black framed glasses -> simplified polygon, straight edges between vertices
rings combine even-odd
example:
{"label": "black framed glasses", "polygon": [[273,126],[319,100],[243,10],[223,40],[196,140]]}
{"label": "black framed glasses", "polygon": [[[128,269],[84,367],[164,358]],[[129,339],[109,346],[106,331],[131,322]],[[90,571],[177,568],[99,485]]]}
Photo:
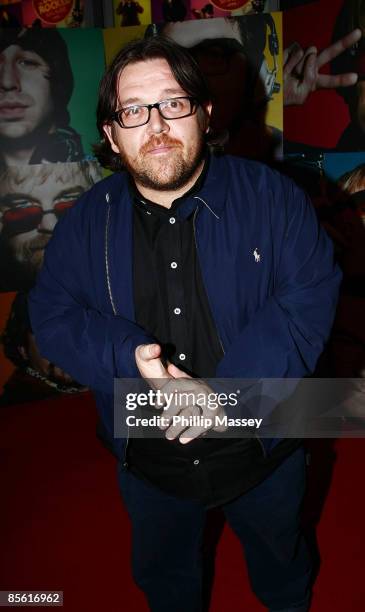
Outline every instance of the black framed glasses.
{"label": "black framed glasses", "polygon": [[138,105],[137,104],[128,106],[116,111],[110,119],[117,122],[121,128],[132,128],[141,126],[147,124],[150,119],[151,109],[156,108],[162,117],[166,120],[171,120],[183,118],[194,114],[198,106],[197,100],[190,96],[181,96],[179,97],[166,99],[152,104]]}

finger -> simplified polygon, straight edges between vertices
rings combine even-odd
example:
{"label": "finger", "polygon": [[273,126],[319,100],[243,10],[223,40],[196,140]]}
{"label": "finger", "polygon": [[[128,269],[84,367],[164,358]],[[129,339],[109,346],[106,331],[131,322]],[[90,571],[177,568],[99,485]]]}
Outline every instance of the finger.
{"label": "finger", "polygon": [[[201,417],[201,412],[198,406],[190,406],[183,410],[178,416],[178,420],[174,424],[170,425],[165,434],[166,438],[169,440],[175,439],[181,435],[184,431],[189,429],[193,429],[192,425],[193,421],[190,421],[192,417]],[[198,429],[204,431],[204,428],[196,426]]]}
{"label": "finger", "polygon": [[356,43],[361,39],[362,35],[361,29],[357,28],[341,39],[323,50],[321,52],[318,56],[318,68],[324,65],[336,57]]}
{"label": "finger", "polygon": [[304,70],[304,67],[308,57],[313,54],[317,59],[317,55],[318,51],[316,47],[312,46],[307,49],[306,50],[301,60],[296,67],[296,72],[298,72],[301,76]]}
{"label": "finger", "polygon": [[283,63],[284,67],[285,65],[288,60],[290,53],[290,48],[285,48],[283,52]]}
{"label": "finger", "polygon": [[169,363],[167,369],[168,373],[175,378],[193,378],[186,373],[173,364]]}
{"label": "finger", "polygon": [[159,428],[162,430],[166,430],[170,425],[173,417],[179,414],[182,408],[178,401],[179,396],[177,387],[174,383],[175,379],[171,378],[164,382],[160,389],[163,395],[163,410],[164,424],[160,423]]}
{"label": "finger", "polygon": [[303,49],[299,48],[296,49],[295,48],[287,61],[288,62],[284,62],[284,74],[290,74],[297,66],[297,65],[301,60],[304,54],[304,53]]}
{"label": "finger", "polygon": [[193,441],[193,440],[203,436],[205,434],[212,428],[207,426],[206,427],[202,426],[192,426],[185,430],[181,436],[179,438],[179,442],[182,444],[187,444]]}
{"label": "finger", "polygon": [[166,380],[172,378],[164,366],[160,358],[161,352],[161,347],[157,344],[151,344],[149,345],[140,345],[135,352],[136,364],[142,377],[148,381],[150,385],[156,389],[160,389],[165,384]]}
{"label": "finger", "polygon": [[172,378],[169,374],[170,378],[168,380],[164,379],[159,387],[163,394],[164,400],[164,417],[170,421],[171,421],[172,417],[177,415],[188,408],[193,404],[195,399],[194,388],[189,388],[184,385],[183,388],[179,382],[181,379]]}
{"label": "finger", "polygon": [[284,65],[288,60],[291,55],[302,48],[300,46],[297,42],[293,42],[293,43],[283,51],[283,61]]}
{"label": "finger", "polygon": [[330,75],[318,74],[317,79],[317,89],[327,89],[341,87],[348,87],[352,86],[356,84],[358,80],[358,75],[355,73],[345,73],[337,75]]}
{"label": "finger", "polygon": [[317,60],[317,56],[314,54],[312,54],[307,57],[306,62],[304,66],[303,77],[303,82],[308,90],[308,91],[312,91],[316,88],[317,74],[317,66],[316,68]]}

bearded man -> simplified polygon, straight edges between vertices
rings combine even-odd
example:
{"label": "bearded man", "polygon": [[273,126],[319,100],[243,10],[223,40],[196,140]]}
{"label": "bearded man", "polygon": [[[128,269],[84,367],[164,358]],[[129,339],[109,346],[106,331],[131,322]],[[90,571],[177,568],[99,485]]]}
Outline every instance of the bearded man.
{"label": "bearded man", "polygon": [[[207,508],[220,507],[244,547],[252,586],[260,601],[271,610],[304,612],[309,609],[312,566],[300,526],[299,512],[304,490],[304,454],[299,440],[260,439],[257,435],[235,439],[224,437],[224,428],[215,417],[210,426],[185,424],[184,418],[207,414],[197,395],[208,399],[212,390],[204,378],[261,378],[302,377],[313,371],[332,324],[341,274],[333,262],[332,244],[319,226],[307,197],[293,183],[259,163],[226,156],[211,156],[206,145],[212,104],[200,70],[188,51],[168,40],[158,37],[130,43],[115,57],[101,83],[97,123],[104,138],[98,156],[117,172],[91,189],[58,225],[48,246],[45,261],[30,299],[31,324],[42,354],[94,391],[102,419],[118,457],[121,492],[133,525],[133,573],[153,612],[200,612],[202,608],[201,542]],[[165,407],[161,438],[114,439],[113,379],[140,377],[154,390],[189,391],[190,405],[181,408],[175,400]],[[219,418],[239,412],[239,407],[216,407]]]}

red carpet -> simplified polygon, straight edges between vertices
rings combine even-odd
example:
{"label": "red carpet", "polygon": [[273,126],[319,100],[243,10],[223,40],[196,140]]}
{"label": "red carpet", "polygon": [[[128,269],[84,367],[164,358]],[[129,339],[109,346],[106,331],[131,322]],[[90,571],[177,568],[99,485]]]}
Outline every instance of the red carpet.
{"label": "red carpet", "polygon": [[[2,498],[0,513],[0,590],[64,590],[64,611],[74,612],[148,612],[143,597],[133,584],[129,568],[130,538],[128,518],[120,501],[115,475],[115,462],[95,438],[96,418],[92,398],[84,396],[2,409],[0,415],[1,490]],[[312,442],[313,453],[306,510],[307,520],[319,520],[317,535],[322,564],[315,588],[312,612],[359,612],[364,609],[365,595],[364,504],[365,440],[341,440]],[[210,612],[260,612],[264,609],[251,594],[239,545],[230,531],[225,528],[217,550],[216,572]],[[327,497],[322,500],[327,481],[329,488]],[[333,474],[331,464],[334,457]]]}

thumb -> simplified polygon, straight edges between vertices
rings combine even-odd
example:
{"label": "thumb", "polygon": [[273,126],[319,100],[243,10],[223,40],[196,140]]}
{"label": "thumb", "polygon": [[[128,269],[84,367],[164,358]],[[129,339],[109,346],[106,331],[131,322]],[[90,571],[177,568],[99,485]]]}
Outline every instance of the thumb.
{"label": "thumb", "polygon": [[161,347],[157,344],[145,344],[143,345],[139,345],[136,350],[136,354],[137,358],[144,361],[149,361],[158,358],[161,354]]}
{"label": "thumb", "polygon": [[183,371],[173,364],[169,363],[167,369],[168,373],[175,378],[192,378],[188,374]]}
{"label": "thumb", "polygon": [[157,344],[147,344],[138,346],[135,352],[136,364],[142,377],[151,382],[155,388],[159,388],[162,384],[162,380],[158,383],[158,379],[162,379],[166,381],[166,379],[173,378],[168,373],[161,360],[161,347]]}

